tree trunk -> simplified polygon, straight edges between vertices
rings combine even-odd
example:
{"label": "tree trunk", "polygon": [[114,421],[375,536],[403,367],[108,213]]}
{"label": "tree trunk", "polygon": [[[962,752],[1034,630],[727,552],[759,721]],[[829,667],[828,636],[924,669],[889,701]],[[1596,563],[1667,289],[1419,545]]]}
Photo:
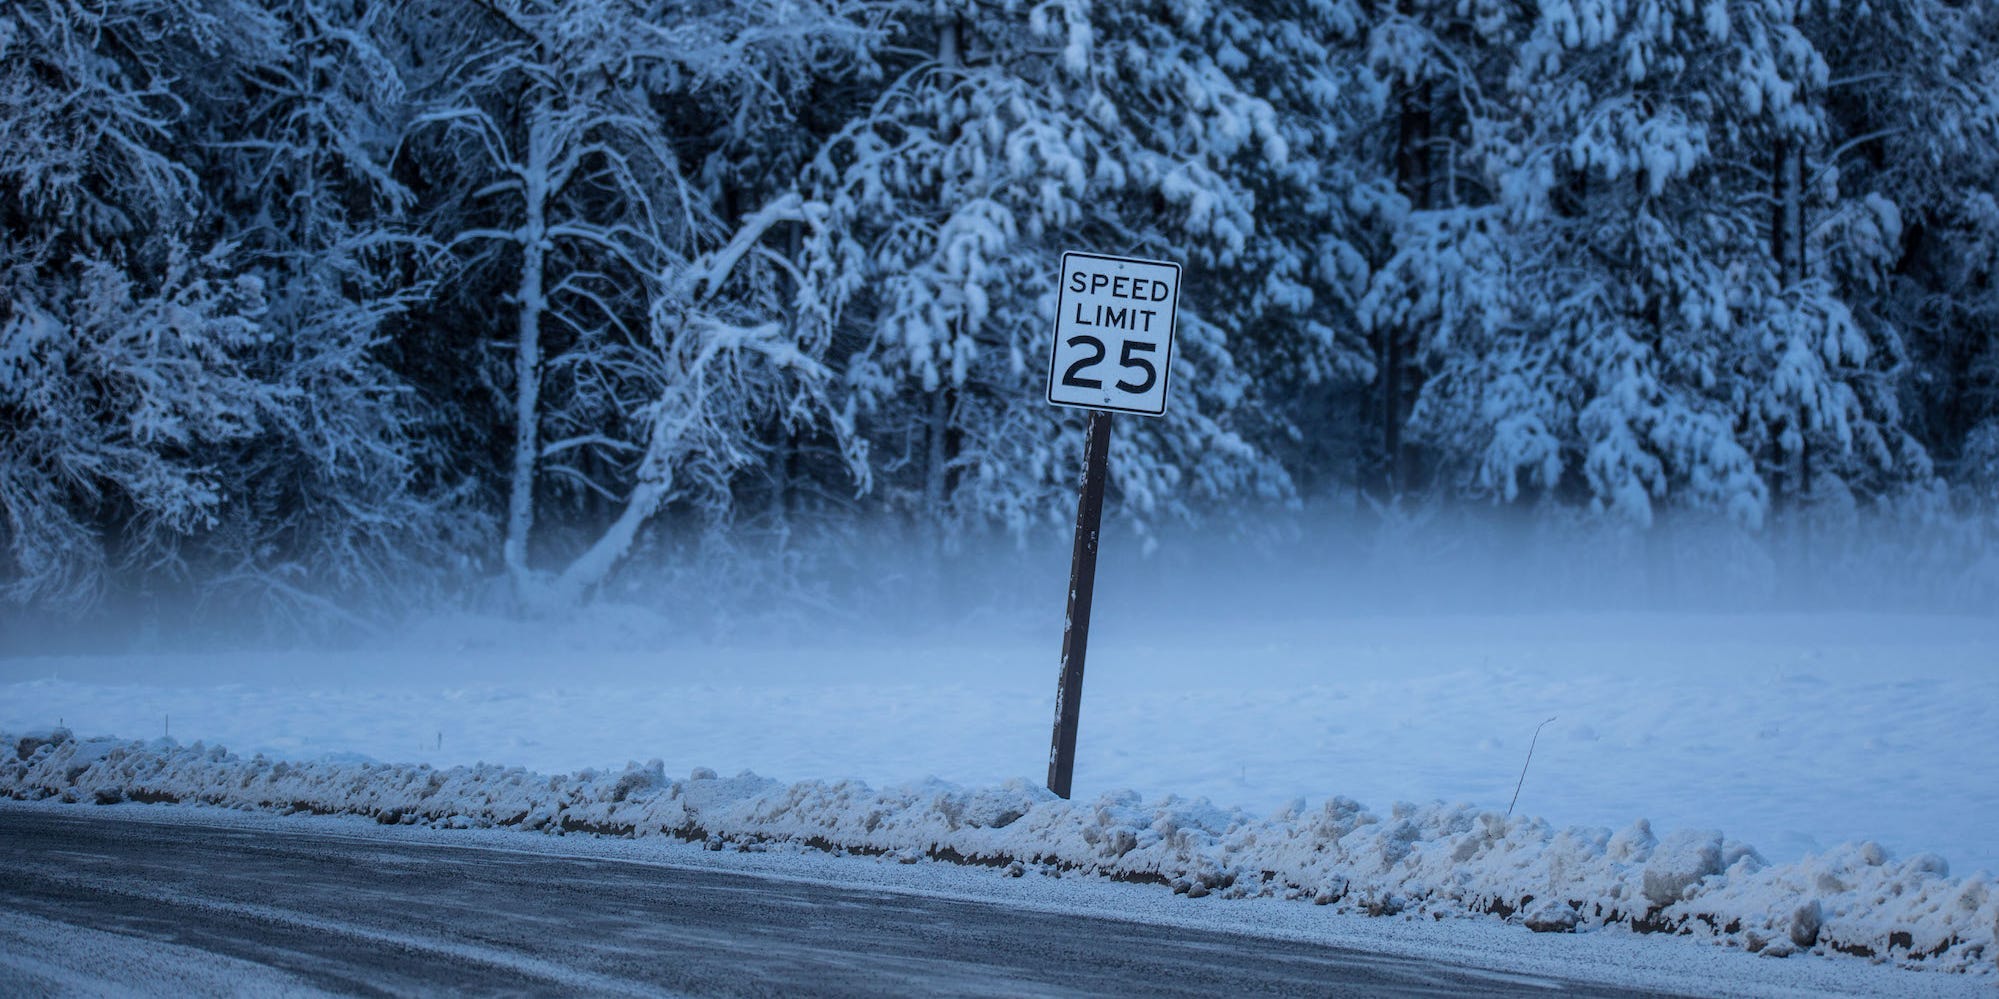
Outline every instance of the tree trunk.
{"label": "tree trunk", "polygon": [[[1434,125],[1431,109],[1431,87],[1426,80],[1406,87],[1401,95],[1395,162],[1398,185],[1416,212],[1434,208],[1432,149]],[[1403,377],[1406,364],[1404,331],[1391,326],[1384,329],[1378,351],[1381,375],[1380,412],[1383,454],[1382,485],[1388,499],[1399,495],[1406,486],[1403,435],[1405,392]]]}
{"label": "tree trunk", "polygon": [[547,195],[551,154],[546,123],[548,108],[544,101],[531,112],[528,142],[528,168],[523,179],[524,221],[521,230],[522,261],[517,293],[515,435],[503,558],[518,597],[529,587],[528,544],[534,518],[534,491],[539,445],[538,426],[541,367],[540,322],[546,307],[544,285]]}
{"label": "tree trunk", "polygon": [[[789,427],[785,418],[781,414],[775,421],[771,465],[774,511],[779,523],[788,531],[794,509],[792,497],[795,487],[799,446],[796,431]],[[799,318],[797,304],[798,285],[792,271],[786,270],[781,274],[779,285],[783,299],[780,305],[784,318],[785,340],[795,344],[798,338]],[[785,257],[796,267],[802,251],[803,222],[793,221],[787,224],[785,236]]]}
{"label": "tree trunk", "polygon": [[[962,437],[955,426],[958,391],[950,382],[948,374],[943,374],[938,388],[932,396],[926,421],[925,518],[933,530],[933,549],[941,558],[949,541],[949,511],[956,482],[952,469]],[[955,73],[962,65],[962,20],[953,14],[940,28],[937,46],[937,60],[941,68]],[[959,131],[958,122],[940,114],[939,129],[947,142],[954,141]],[[946,333],[957,334],[957,329],[947,329]]]}
{"label": "tree trunk", "polygon": [[670,480],[649,481],[643,479],[637,483],[620,514],[589,548],[572,562],[538,597],[544,606],[552,608],[568,607],[580,602],[585,592],[605,579],[613,568],[629,553],[639,530],[657,510],[671,484]]}
{"label": "tree trunk", "polygon": [[1774,213],[1771,240],[1773,258],[1777,264],[1782,286],[1788,290],[1802,283],[1804,275],[1804,221],[1803,202],[1804,166],[1802,145],[1788,139],[1778,139],[1774,153]]}
{"label": "tree trunk", "polygon": [[947,385],[941,387],[932,395],[926,430],[925,502],[927,522],[936,529],[936,549],[943,552],[946,539],[945,533],[957,480],[954,464],[961,446],[961,433],[954,425],[958,390]]}
{"label": "tree trunk", "polygon": [[[1779,139],[1773,153],[1773,213],[1771,249],[1783,291],[1794,294],[1806,278],[1806,227],[1804,205],[1805,164],[1803,143],[1790,139]],[[1807,512],[1811,490],[1811,430],[1806,413],[1801,410],[1792,415],[1799,442],[1796,454],[1777,456],[1789,480],[1788,501],[1793,565],[1800,580],[1808,578],[1811,542]]]}

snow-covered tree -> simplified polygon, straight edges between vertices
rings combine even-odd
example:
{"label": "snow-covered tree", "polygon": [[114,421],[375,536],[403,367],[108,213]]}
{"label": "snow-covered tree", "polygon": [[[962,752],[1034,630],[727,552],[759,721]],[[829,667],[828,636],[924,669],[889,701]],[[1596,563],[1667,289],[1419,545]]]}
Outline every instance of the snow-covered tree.
{"label": "snow-covered tree", "polygon": [[232,273],[229,246],[197,232],[198,178],[178,159],[183,103],[171,89],[176,75],[233,58],[225,18],[203,4],[165,0],[95,4],[30,0],[0,13],[0,353],[0,546],[7,597],[76,610],[102,594],[111,568],[139,575],[176,573],[185,537],[213,526],[230,495],[213,449],[253,438],[280,398],[252,369],[266,303],[261,280]]}
{"label": "snow-covered tree", "polygon": [[884,91],[825,145],[808,170],[809,193],[830,205],[841,317],[863,340],[845,362],[847,385],[884,464],[887,501],[941,524],[999,524],[1016,531],[1066,520],[1079,423],[1042,400],[1060,252],[1072,248],[1186,261],[1172,407],[1163,421],[1127,421],[1112,443],[1112,488],[1129,508],[1145,516],[1171,512],[1197,497],[1287,489],[1279,467],[1231,426],[1246,383],[1230,345],[1228,300],[1219,283],[1249,271],[1248,245],[1257,232],[1254,192],[1243,177],[1285,162],[1288,141],[1271,106],[1219,61],[1206,5],[1176,2],[1159,9],[1049,2],[1016,9],[973,3],[898,7],[907,58],[892,66]]}
{"label": "snow-covered tree", "polygon": [[[1370,299],[1385,319],[1428,327],[1423,353],[1434,371],[1415,412],[1422,433],[1447,453],[1466,487],[1511,499],[1522,486],[1578,492],[1643,524],[1661,500],[1726,510],[1745,523],[1760,523],[1768,512],[1770,485],[1813,454],[1841,481],[1924,475],[1924,461],[1901,428],[1893,397],[1880,389],[1899,352],[1894,330],[1855,315],[1830,267],[1826,229],[1803,220],[1828,199],[1821,175],[1803,173],[1827,138],[1824,109],[1813,96],[1828,84],[1828,65],[1799,22],[1797,3],[1591,1],[1544,7],[1519,38],[1503,101],[1492,94],[1474,129],[1492,203],[1423,219],[1425,238],[1386,268]],[[1847,215],[1856,241],[1892,226],[1892,206],[1860,197]]]}
{"label": "snow-covered tree", "polygon": [[[1372,341],[1376,372],[1373,404],[1363,407],[1364,423],[1377,441],[1364,471],[1371,487],[1390,499],[1427,484],[1429,460],[1410,453],[1423,434],[1411,425],[1427,388],[1426,342],[1438,332],[1439,287],[1462,276],[1476,284],[1477,259],[1464,256],[1479,249],[1473,219],[1496,200],[1475,162],[1489,119],[1496,112],[1489,89],[1503,74],[1504,58],[1522,39],[1524,13],[1511,4],[1449,0],[1395,0],[1372,5],[1365,32],[1364,69],[1381,97],[1369,147],[1373,168],[1362,175],[1386,178],[1367,206],[1383,235],[1367,244],[1373,267],[1357,308],[1360,324]],[[1474,245],[1462,249],[1455,243],[1458,232],[1471,236]]]}
{"label": "snow-covered tree", "polygon": [[503,575],[523,606],[569,603],[689,536],[731,545],[882,511],[948,539],[963,531],[1067,525],[1082,417],[1042,402],[1060,252],[1078,248],[1177,260],[1186,265],[1169,416],[1118,421],[1111,493],[1138,524],[1304,495],[1465,496],[1596,510],[1641,526],[1666,509],[1714,510],[1796,542],[1871,505],[1885,516],[1939,519],[1949,505],[1990,510],[1999,428],[1999,6],[1949,0],[1175,0],[1140,5],[1053,0],[478,0],[444,5],[332,0],[17,0],[0,6],[0,591],[16,605],[85,609],[105,595],[285,609],[314,622],[407,604],[405,584]]}
{"label": "snow-covered tree", "polygon": [[[841,21],[787,4],[718,5],[496,2],[472,19],[438,11],[410,30],[420,43],[450,55],[433,99],[412,125],[411,149],[430,191],[432,235],[464,260],[447,284],[464,321],[480,328],[475,349],[508,351],[507,372],[492,379],[508,396],[510,415],[503,564],[523,598],[568,601],[599,582],[629,552],[640,528],[669,502],[686,497],[726,510],[734,473],[755,460],[768,422],[838,424],[823,392],[825,323],[811,307],[803,323],[779,322],[775,299],[779,276],[815,267],[768,251],[763,242],[782,224],[818,226],[824,213],[788,191],[753,209],[729,213],[680,150],[691,122],[710,128],[757,101],[757,92],[786,63],[840,60],[854,33]],[[531,540],[547,502],[590,496],[605,505],[558,549],[564,567],[546,576],[536,567]]]}
{"label": "snow-covered tree", "polygon": [[[1240,127],[1259,130],[1255,151],[1226,160],[1220,169],[1238,189],[1254,227],[1227,258],[1195,252],[1188,279],[1202,289],[1203,318],[1228,332],[1227,350],[1245,377],[1246,394],[1230,407],[1230,424],[1241,436],[1280,460],[1299,489],[1315,491],[1356,476],[1366,444],[1351,404],[1366,395],[1380,368],[1356,314],[1370,274],[1370,254],[1401,211],[1392,175],[1381,166],[1376,136],[1392,91],[1367,65],[1366,12],[1356,3],[1311,1],[1183,8],[1177,38],[1156,43],[1198,49],[1230,84],[1268,105],[1268,117],[1244,120]],[[1156,89],[1130,112],[1137,128],[1179,120],[1171,113],[1156,117],[1138,108],[1171,106]],[[1106,29],[1114,36],[1166,34],[1162,26],[1134,16],[1131,25]],[[1155,148],[1173,149],[1187,144],[1169,128],[1154,128],[1145,141]],[[1201,249],[1203,240],[1172,233],[1171,237]]]}
{"label": "snow-covered tree", "polygon": [[262,0],[268,30],[238,34],[261,43],[238,72],[184,82],[180,94],[203,103],[194,113],[202,133],[195,161],[216,226],[235,245],[238,267],[260,278],[269,298],[253,368],[283,403],[263,414],[261,435],[221,457],[233,498],[210,542],[219,561],[207,584],[300,604],[305,617],[326,616],[328,598],[389,606],[411,582],[463,569],[461,557],[477,545],[487,526],[426,431],[435,411],[394,367],[389,338],[427,291],[424,264],[436,251],[414,236],[404,218],[414,196],[388,172],[407,103],[399,68],[384,46],[384,18],[377,8],[347,0]]}
{"label": "snow-covered tree", "polygon": [[1970,432],[1999,414],[1999,347],[1989,333],[1999,319],[1999,216],[1992,207],[1999,192],[1999,8],[1924,0],[1892,0],[1845,11],[1823,11],[1806,29],[1826,54],[1830,77],[1824,93],[1828,138],[1811,162],[1819,204],[1807,230],[1827,273],[1862,321],[1893,329],[1908,361],[1879,378],[1870,389],[1902,399],[1910,431],[1943,466],[1962,459]]}

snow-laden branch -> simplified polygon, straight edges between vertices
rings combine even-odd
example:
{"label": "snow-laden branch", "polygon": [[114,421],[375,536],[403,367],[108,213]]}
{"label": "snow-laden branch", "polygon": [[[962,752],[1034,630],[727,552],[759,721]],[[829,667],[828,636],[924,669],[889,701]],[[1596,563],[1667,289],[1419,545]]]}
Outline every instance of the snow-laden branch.
{"label": "snow-laden branch", "polygon": [[807,222],[810,218],[805,202],[796,192],[789,192],[768,203],[744,220],[728,243],[720,249],[697,260],[680,276],[682,285],[698,303],[706,303],[723,287],[728,276],[748,253],[766,236],[772,227],[782,222]]}

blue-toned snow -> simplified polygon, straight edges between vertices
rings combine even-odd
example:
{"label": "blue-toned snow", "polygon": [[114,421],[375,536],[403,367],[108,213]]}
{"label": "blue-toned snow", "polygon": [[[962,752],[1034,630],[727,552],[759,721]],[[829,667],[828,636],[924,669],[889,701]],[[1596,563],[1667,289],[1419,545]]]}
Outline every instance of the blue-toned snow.
{"label": "blue-toned snow", "polygon": [[[1534,728],[1546,718],[1517,808],[1558,825],[1719,829],[1778,863],[1850,842],[1877,841],[1898,856],[1940,853],[1958,876],[1999,868],[1999,778],[1999,623],[1984,618],[1838,614],[1696,615],[1353,616],[1217,621],[1143,613],[1115,599],[1100,610],[1086,678],[1075,790],[1080,799],[1116,789],[1200,797],[1260,814],[1294,800],[1346,795],[1384,813],[1394,801],[1467,803],[1503,812],[1513,794]],[[562,628],[470,619],[438,625],[386,652],[0,658],[0,729],[21,731],[63,723],[79,733],[208,740],[244,754],[456,764],[485,761],[555,772],[660,757],[674,773],[700,765],[788,780],[856,778],[880,785],[933,776],[968,786],[1045,775],[1059,633],[1010,620],[914,639],[681,643],[647,630],[645,615],[596,611]]]}

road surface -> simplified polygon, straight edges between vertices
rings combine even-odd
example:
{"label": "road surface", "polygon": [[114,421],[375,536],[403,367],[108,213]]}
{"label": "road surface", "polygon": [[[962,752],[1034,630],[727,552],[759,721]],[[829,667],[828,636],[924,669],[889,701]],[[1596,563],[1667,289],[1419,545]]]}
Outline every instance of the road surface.
{"label": "road surface", "polygon": [[[937,995],[1301,995],[1630,994],[1613,988],[1462,968],[1295,941],[1020,909],[996,904],[615,859],[548,855],[371,836],[355,830],[241,828],[155,818],[103,820],[86,809],[0,808],[0,995],[80,991],[325,991],[366,994]],[[872,865],[854,863],[857,879]]]}

